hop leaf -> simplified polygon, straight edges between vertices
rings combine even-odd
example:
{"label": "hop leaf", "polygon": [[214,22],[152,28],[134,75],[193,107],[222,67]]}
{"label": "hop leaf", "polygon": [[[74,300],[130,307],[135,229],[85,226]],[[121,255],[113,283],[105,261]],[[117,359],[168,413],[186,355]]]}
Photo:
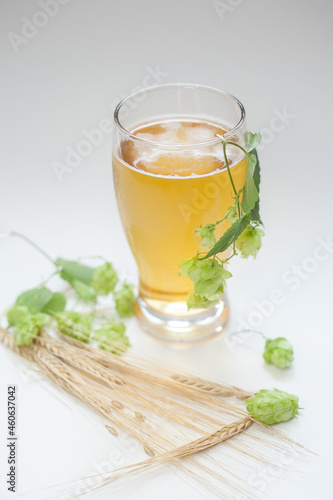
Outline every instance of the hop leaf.
{"label": "hop leaf", "polygon": [[51,314],[54,312],[61,312],[64,308],[66,304],[66,300],[65,296],[61,293],[57,292],[53,293],[48,289],[44,287],[40,287],[28,290],[20,294],[16,301],[16,305],[26,307],[29,313],[34,314],[41,312],[47,314]]}
{"label": "hop leaf", "polygon": [[107,295],[114,290],[114,288],[118,281],[118,276],[111,263],[107,262],[104,264],[96,268],[93,274],[91,285],[95,291],[97,295]]}
{"label": "hop leaf", "polygon": [[252,226],[248,226],[238,238],[236,241],[236,248],[240,251],[243,258],[247,258],[251,255],[255,258],[258,252],[262,245],[262,240],[260,239],[264,236],[264,232],[260,228]]}
{"label": "hop leaf", "polygon": [[135,309],[135,301],[136,299],[133,290],[133,285],[127,284],[125,282],[120,290],[114,292],[113,297],[114,295],[115,305],[116,309],[120,317],[129,317],[134,315]]}
{"label": "hop leaf", "polygon": [[129,339],[125,333],[126,328],[123,322],[118,323],[112,321],[102,324],[100,329],[96,330],[93,338],[97,341],[99,347],[102,349],[117,355],[121,354],[123,350],[121,346],[127,347],[131,346]]}
{"label": "hop leaf", "polygon": [[41,312],[42,312],[46,314],[52,315],[55,313],[61,312],[65,309],[66,303],[66,298],[64,294],[59,292],[55,292],[50,300],[43,308]]}
{"label": "hop leaf", "polygon": [[252,397],[246,400],[247,411],[253,418],[262,422],[265,424],[270,425],[289,420],[297,415],[299,406],[298,404],[299,398],[292,394],[276,389],[270,390],[262,389]]}
{"label": "hop leaf", "polygon": [[81,299],[89,301],[96,301],[96,295],[108,295],[114,288],[118,280],[118,276],[111,263],[108,262],[94,269],[94,268],[84,265],[79,262],[66,260],[59,258],[55,261],[59,269],[60,276],[66,281],[70,283],[79,295]]}
{"label": "hop leaf", "polygon": [[93,276],[94,272],[93,268],[82,264],[79,262],[67,260],[61,258],[57,258],[55,262],[59,269],[59,273],[62,278],[63,279],[72,285],[75,280],[82,282],[88,285],[91,283]]}
{"label": "hop leaf", "polygon": [[246,147],[247,152],[251,152],[254,149],[259,145],[262,139],[262,135],[259,133],[252,133],[248,131],[248,132],[245,133],[245,137]]}
{"label": "hop leaf", "polygon": [[[218,300],[225,290],[225,280],[232,276],[230,272],[224,269],[223,265],[214,259],[198,260],[196,257],[191,259],[187,259],[180,264],[181,269],[179,273],[180,276],[188,276],[193,282],[195,295],[199,295],[201,299],[205,299],[211,302]],[[192,298],[192,304],[194,303]]]}
{"label": "hop leaf", "polygon": [[57,322],[60,332],[85,343],[89,343],[90,332],[92,328],[93,315],[83,315],[77,312],[71,311],[65,311],[56,317]]}
{"label": "hop leaf", "polygon": [[83,282],[79,280],[74,280],[72,283],[73,288],[74,288],[81,299],[85,301],[93,301],[93,303],[96,299],[96,293],[94,289],[90,286]]}
{"label": "hop leaf", "polygon": [[188,309],[206,309],[217,304],[219,300],[214,300],[212,301],[205,298],[201,298],[201,296],[194,293],[190,293],[187,301],[187,305]]}
{"label": "hop leaf", "polygon": [[24,292],[20,294],[16,301],[16,305],[23,306],[27,307],[27,308],[32,315],[36,313],[41,312],[44,307],[53,297],[53,293],[45,287],[38,287]]}
{"label": "hop leaf", "polygon": [[39,334],[42,328],[48,323],[50,319],[48,315],[42,313],[38,313],[34,315],[28,313],[28,315],[23,317],[16,325],[14,329],[14,339],[15,343],[19,346],[28,346],[32,344],[35,339]]}
{"label": "hop leaf", "polygon": [[256,204],[259,200],[259,187],[255,181],[255,172],[258,167],[258,157],[255,150],[255,152],[246,155],[247,161],[247,171],[243,193],[242,200],[242,208],[245,213],[249,212],[254,209]]}
{"label": "hop leaf", "polygon": [[199,244],[199,248],[204,249],[210,248],[215,245],[216,241],[215,234],[214,236],[214,232],[216,225],[214,224],[208,224],[203,227],[202,227],[195,229],[196,235],[196,240],[199,235],[201,238],[201,240]]}
{"label": "hop leaf", "polygon": [[[68,282],[75,290],[81,299],[89,301],[96,301],[96,295],[95,291],[91,286],[95,270],[91,267],[85,265],[80,262],[67,260],[61,258],[57,258],[55,262],[59,269],[59,273],[62,279]],[[62,312],[60,311],[54,311],[57,312]]]}
{"label": "hop leaf", "polygon": [[275,339],[266,339],[265,350],[263,354],[264,359],[268,364],[272,364],[282,369],[288,368],[294,359],[293,354],[293,348],[291,344],[284,338],[280,337]]}
{"label": "hop leaf", "polygon": [[219,253],[223,252],[229,248],[242,234],[251,222],[251,214],[245,214],[235,221],[232,225],[221,237],[214,246],[208,253],[205,257],[210,257]]}

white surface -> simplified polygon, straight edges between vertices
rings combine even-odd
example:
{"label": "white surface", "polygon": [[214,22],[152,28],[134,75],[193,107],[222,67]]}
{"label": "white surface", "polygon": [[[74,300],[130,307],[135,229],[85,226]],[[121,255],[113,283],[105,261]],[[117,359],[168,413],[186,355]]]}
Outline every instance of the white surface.
{"label": "white surface", "polygon": [[[307,465],[296,465],[305,472],[302,476],[284,472],[276,477],[264,470],[261,483],[265,494],[258,491],[256,498],[325,499],[332,499],[332,336],[332,250],[322,262],[307,259],[313,255],[319,239],[333,238],[332,222],[331,110],[332,72],[332,5],[331,1],[224,1],[228,7],[222,21],[210,0],[155,0],[106,1],[71,0],[28,41],[19,45],[17,55],[7,38],[8,32],[20,33],[25,17],[31,20],[40,7],[38,2],[10,0],[1,3],[1,106],[2,138],[0,200],[0,233],[12,230],[24,232],[55,256],[105,255],[124,273],[135,275],[135,267],[118,219],[113,190],[110,160],[111,134],[104,134],[104,140],[60,183],[52,168],[53,161],[64,162],[67,146],[75,147],[84,137],[82,130],[96,128],[103,118],[111,118],[114,103],[140,85],[155,83],[149,74],[158,67],[164,74],[157,83],[191,81],[229,90],[247,107],[249,128],[255,130],[282,125],[272,117],[285,108],[292,117],[268,137],[262,153],[262,213],[267,233],[262,250],[256,261],[239,261],[233,265],[234,278],[228,288],[233,311],[230,332],[239,328],[241,318],[255,320],[256,302],[267,300],[274,289],[280,289],[284,298],[258,325],[269,337],[284,335],[295,345],[296,359],[293,369],[283,372],[263,365],[260,345],[250,339],[231,348],[224,338],[203,346],[179,351],[157,345],[141,333],[134,321],[131,326],[132,342],[149,353],[224,381],[251,389],[276,386],[299,395],[303,409],[299,418],[282,428],[322,457]],[[99,419],[73,400],[47,385],[47,389],[24,374],[20,361],[0,347],[0,498],[20,497],[6,492],[5,475],[7,471],[4,435],[7,383],[18,384],[19,479],[17,491],[21,494],[96,472],[96,465],[108,459],[120,465],[122,458],[116,454],[119,445],[102,431]],[[18,239],[0,244],[0,303],[2,309],[24,289],[32,287],[50,271],[49,264]],[[100,491],[101,499],[213,498],[208,491],[199,493],[166,468],[116,489]],[[292,265],[311,266],[317,267],[297,281],[290,282]],[[46,498],[50,492],[26,494],[25,499]]]}

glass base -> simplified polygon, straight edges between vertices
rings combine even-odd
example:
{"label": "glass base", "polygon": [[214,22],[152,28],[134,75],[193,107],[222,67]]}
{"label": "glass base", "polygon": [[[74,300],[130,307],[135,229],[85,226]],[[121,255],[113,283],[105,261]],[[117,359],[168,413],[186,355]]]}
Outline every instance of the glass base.
{"label": "glass base", "polygon": [[222,333],[226,326],[229,318],[229,307],[226,295],[223,295],[219,303],[209,309],[193,310],[188,311],[186,302],[170,302],[139,297],[136,304],[136,312],[140,325],[145,331],[156,339],[167,343],[182,344],[190,344],[207,341]]}

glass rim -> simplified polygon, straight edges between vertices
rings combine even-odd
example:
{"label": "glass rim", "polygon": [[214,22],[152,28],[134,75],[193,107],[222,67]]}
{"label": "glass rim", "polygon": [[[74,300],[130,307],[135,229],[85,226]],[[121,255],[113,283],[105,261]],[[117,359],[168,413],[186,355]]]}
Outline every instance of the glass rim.
{"label": "glass rim", "polygon": [[225,133],[222,137],[225,137],[233,134],[242,127],[245,122],[246,114],[243,104],[234,96],[228,92],[209,86],[199,84],[183,83],[171,83],[169,84],[161,84],[143,88],[130,94],[121,100],[116,107],[114,113],[114,120],[117,130],[124,134],[133,141],[152,146],[164,148],[180,149],[189,148],[195,146],[208,146],[218,144],[221,140],[219,136],[215,138],[204,141],[193,142],[189,143],[170,143],[154,141],[138,137],[132,132],[126,129],[120,122],[119,117],[119,113],[123,105],[128,101],[138,96],[154,90],[160,89],[189,87],[189,88],[206,90],[226,97],[233,101],[238,106],[240,113],[240,118],[237,124]]}

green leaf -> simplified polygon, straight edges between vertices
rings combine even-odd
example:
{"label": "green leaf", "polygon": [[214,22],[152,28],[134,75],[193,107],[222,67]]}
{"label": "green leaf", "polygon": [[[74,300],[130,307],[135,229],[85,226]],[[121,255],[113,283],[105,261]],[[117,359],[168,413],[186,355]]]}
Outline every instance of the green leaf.
{"label": "green leaf", "polygon": [[259,193],[256,185],[254,179],[254,174],[257,163],[257,155],[252,153],[247,155],[247,171],[242,199],[242,207],[243,211],[247,213],[254,209],[255,205],[259,198]]}
{"label": "green leaf", "polygon": [[262,135],[259,133],[252,133],[248,131],[248,132],[245,133],[245,137],[246,151],[249,153],[257,147],[260,143],[262,139]]}
{"label": "green leaf", "polygon": [[86,301],[95,301],[96,299],[96,293],[94,289],[90,286],[79,280],[74,280],[72,283],[73,288],[74,288],[80,297],[82,299]]}
{"label": "green leaf", "polygon": [[209,252],[205,257],[206,258],[210,257],[218,253],[225,251],[231,244],[235,242],[245,229],[247,228],[251,221],[251,217],[250,214],[245,214],[232,225],[223,235]]}
{"label": "green leaf", "polygon": [[251,215],[253,220],[256,221],[261,222],[259,223],[263,224],[260,218],[259,207],[259,201],[260,181],[260,165],[258,155],[256,150],[254,150],[253,153],[256,157],[256,163],[255,168],[253,174],[253,179],[258,192],[258,199],[255,204],[253,209],[251,211]]}
{"label": "green leaf", "polygon": [[52,297],[50,301],[43,307],[41,312],[45,313],[46,314],[52,315],[55,313],[61,312],[65,309],[66,303],[66,299],[65,295],[59,292],[55,292]]}
{"label": "green leaf", "polygon": [[27,307],[31,314],[35,314],[42,311],[45,305],[51,300],[53,295],[51,291],[44,287],[38,287],[40,288],[35,288],[24,292],[20,294],[16,301],[16,305],[23,306]]}
{"label": "green leaf", "polygon": [[73,285],[74,280],[77,280],[86,284],[89,285],[91,284],[94,272],[94,268],[87,266],[75,261],[66,260],[61,258],[57,258],[55,262],[57,266],[61,267],[60,274],[61,278]]}

